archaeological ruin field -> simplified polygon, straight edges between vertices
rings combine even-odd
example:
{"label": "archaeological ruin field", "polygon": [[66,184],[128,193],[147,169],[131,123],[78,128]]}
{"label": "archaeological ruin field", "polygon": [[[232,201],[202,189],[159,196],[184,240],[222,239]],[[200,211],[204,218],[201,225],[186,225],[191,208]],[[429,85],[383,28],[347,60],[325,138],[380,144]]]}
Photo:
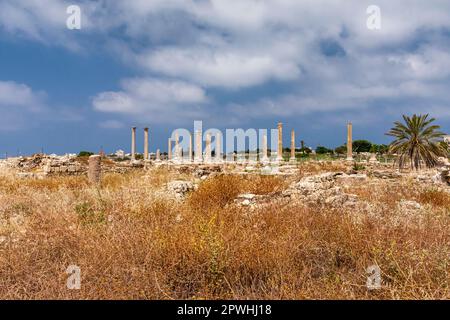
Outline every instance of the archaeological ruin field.
{"label": "archaeological ruin field", "polygon": [[[351,162],[340,160],[315,160],[284,164],[270,168],[260,163],[191,164],[187,165],[163,162],[139,167],[128,166],[102,159],[100,183],[95,184],[88,182],[88,158],[37,156],[1,162],[0,171],[0,299],[446,299],[450,299],[450,192],[448,166],[418,171],[397,169],[392,163]],[[81,271],[81,286],[79,290],[67,290],[67,267],[77,265]],[[381,287],[368,288],[368,270],[372,265],[380,269]]]}

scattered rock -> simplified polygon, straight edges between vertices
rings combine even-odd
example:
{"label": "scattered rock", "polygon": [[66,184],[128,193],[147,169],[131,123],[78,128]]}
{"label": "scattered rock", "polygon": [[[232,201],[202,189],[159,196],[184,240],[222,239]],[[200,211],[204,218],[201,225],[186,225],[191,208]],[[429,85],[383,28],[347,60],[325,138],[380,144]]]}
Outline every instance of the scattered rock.
{"label": "scattered rock", "polygon": [[189,181],[180,181],[176,180],[178,181],[172,181],[167,184],[167,191],[171,194],[177,199],[179,200],[183,200],[187,194],[188,193],[196,189],[193,183]]}
{"label": "scattered rock", "polygon": [[438,174],[436,178],[450,186],[450,167],[446,167],[442,169],[441,170],[440,174]]}
{"label": "scattered rock", "polygon": [[336,180],[345,184],[347,184],[351,183],[355,181],[360,181],[362,182],[367,180],[368,178],[369,177],[365,174],[344,174],[342,175],[336,176]]}
{"label": "scattered rock", "polygon": [[7,242],[8,240],[9,239],[5,236],[0,236],[0,246]]}
{"label": "scattered rock", "polygon": [[181,214],[177,214],[175,218],[175,222],[179,223],[183,221],[183,218]]}
{"label": "scattered rock", "polygon": [[354,206],[358,196],[347,194],[342,190],[343,189],[335,184],[338,179],[364,179],[367,177],[359,176],[353,177],[340,172],[336,173],[327,173],[303,178],[303,179],[298,182],[294,183],[286,190],[281,193],[285,197],[289,197],[293,200],[311,204],[326,205],[334,207],[350,207]]}
{"label": "scattered rock", "polygon": [[448,158],[443,157],[439,157],[438,160],[438,164],[439,166],[450,167],[450,162]]}
{"label": "scattered rock", "polygon": [[252,194],[241,194],[240,196],[239,194],[235,200],[235,203],[242,206],[254,206],[257,204],[256,199],[256,195]]}
{"label": "scattered rock", "polygon": [[243,195],[239,195],[238,198],[241,198],[249,200],[253,200],[256,196],[255,194],[241,194]]}
{"label": "scattered rock", "polygon": [[401,178],[402,174],[396,171],[391,171],[385,170],[383,171],[374,171],[370,174],[374,177],[381,179],[396,179]]}
{"label": "scattered rock", "polygon": [[[223,170],[222,166],[218,165],[212,166],[214,165],[209,165],[211,166],[202,166],[196,169],[193,174],[195,176],[193,177],[201,178],[205,176],[207,177],[208,176],[222,172]],[[207,178],[202,178],[205,179]]]}
{"label": "scattered rock", "polygon": [[422,205],[418,203],[415,201],[407,200],[403,200],[403,199],[399,202],[398,207],[398,209],[403,213],[409,214],[412,213],[419,211],[422,209]]}

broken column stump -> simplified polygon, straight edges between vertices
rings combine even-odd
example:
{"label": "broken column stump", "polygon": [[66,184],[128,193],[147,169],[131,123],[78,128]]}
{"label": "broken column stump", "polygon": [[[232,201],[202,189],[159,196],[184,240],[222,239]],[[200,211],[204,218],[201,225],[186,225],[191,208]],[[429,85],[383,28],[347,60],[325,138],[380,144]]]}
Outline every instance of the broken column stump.
{"label": "broken column stump", "polygon": [[91,184],[98,184],[100,183],[101,175],[101,156],[99,155],[93,155],[89,157],[88,179]]}

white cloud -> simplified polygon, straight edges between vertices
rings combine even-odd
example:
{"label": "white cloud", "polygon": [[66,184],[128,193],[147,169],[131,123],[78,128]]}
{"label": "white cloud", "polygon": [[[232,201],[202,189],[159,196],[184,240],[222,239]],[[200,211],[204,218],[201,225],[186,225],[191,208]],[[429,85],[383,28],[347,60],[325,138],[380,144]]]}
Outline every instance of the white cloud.
{"label": "white cloud", "polygon": [[0,81],[0,107],[4,110],[8,110],[12,111],[17,108],[24,109],[31,111],[40,111],[44,108],[43,101],[46,95],[44,92],[34,92],[31,88],[24,84],[20,84],[12,81]]}
{"label": "white cloud", "polygon": [[78,108],[70,108],[63,105],[53,106],[48,103],[47,92],[34,90],[30,86],[12,81],[0,81],[0,130],[17,130],[26,126],[31,127],[36,126],[44,122],[61,121],[79,121],[83,119],[83,110]]}
{"label": "white cloud", "polygon": [[[282,94],[260,92],[253,102],[229,104],[230,115],[239,120],[239,114],[252,117],[268,115],[286,116],[320,111],[325,112],[366,108],[378,100],[384,100],[395,105],[410,103],[410,99],[429,99],[429,103],[442,106],[450,101],[446,88],[450,72],[449,37],[438,34],[450,29],[450,2],[439,0],[426,1],[418,0],[379,0],[376,4],[381,8],[382,26],[377,32],[366,28],[366,8],[373,2],[357,0],[340,1],[314,0],[213,0],[207,1],[181,0],[79,1],[83,14],[83,27],[80,37],[97,37],[111,54],[121,58],[129,66],[138,70],[141,78],[124,80],[120,91],[101,92],[92,100],[95,110],[139,117],[143,115],[164,121],[176,118],[176,115],[205,117],[209,110],[205,107],[211,98],[207,93],[225,89],[242,90],[243,95],[254,86],[280,81],[290,89]],[[0,4],[0,29],[12,34],[22,34],[36,40],[68,46],[76,46],[65,28],[65,1],[47,0],[3,0]],[[324,55],[321,44],[328,41],[340,50],[341,56]],[[96,42],[89,42],[92,51],[97,49]]]}
{"label": "white cloud", "polygon": [[32,90],[29,86],[11,81],[0,81],[0,110],[1,114],[0,119],[0,130],[15,130],[20,128],[26,124],[30,115],[35,116],[46,111],[45,101],[46,94],[43,92],[37,92]]}
{"label": "white cloud", "polygon": [[107,120],[102,122],[98,125],[102,128],[107,129],[120,129],[124,127],[124,123],[120,121],[116,120]]}
{"label": "white cloud", "polygon": [[140,61],[151,70],[157,71],[169,76],[178,77],[189,80],[202,85],[229,88],[236,88],[257,85],[271,79],[284,80],[293,80],[299,76],[300,71],[296,63],[288,59],[284,60],[282,55],[278,56],[263,52],[249,52],[236,48],[232,50],[225,48],[222,50],[216,50],[205,47],[197,47],[184,49],[176,48],[164,48],[151,53],[148,55],[141,56]]}
{"label": "white cloud", "polygon": [[421,80],[438,80],[450,77],[450,54],[448,53],[448,49],[442,49],[428,46],[422,48],[417,53],[411,54],[406,54],[390,58],[390,61],[402,66],[408,74],[409,77]]}
{"label": "white cloud", "polygon": [[299,117],[317,113],[321,113],[329,119],[343,113],[352,115],[360,120],[364,117],[368,119],[380,116],[384,114],[430,113],[441,118],[450,119],[449,107],[442,107],[442,101],[450,102],[450,94],[447,86],[440,83],[432,83],[426,84],[419,81],[405,81],[394,87],[382,84],[366,87],[348,82],[344,83],[328,84],[321,85],[313,84],[311,88],[307,87],[297,92],[276,96],[267,96],[253,102],[241,104],[237,103],[229,104],[224,110],[227,116],[234,121],[239,118],[243,122],[251,123],[254,119],[287,118]]}
{"label": "white cloud", "polygon": [[98,94],[93,100],[93,106],[97,111],[124,114],[133,114],[143,118],[158,119],[159,121],[170,122],[185,116],[199,114],[201,106],[208,102],[207,96],[202,88],[185,82],[179,81],[161,80],[150,78],[134,78],[122,80],[122,91],[114,92],[103,92]]}

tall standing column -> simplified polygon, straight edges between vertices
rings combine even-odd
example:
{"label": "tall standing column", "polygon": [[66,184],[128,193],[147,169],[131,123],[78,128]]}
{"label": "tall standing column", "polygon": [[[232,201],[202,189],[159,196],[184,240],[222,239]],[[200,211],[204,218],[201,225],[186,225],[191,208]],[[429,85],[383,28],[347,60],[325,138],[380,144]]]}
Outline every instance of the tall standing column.
{"label": "tall standing column", "polygon": [[295,130],[292,130],[291,133],[291,154],[290,161],[296,161],[295,152]]}
{"label": "tall standing column", "polygon": [[222,157],[222,137],[221,132],[217,132],[215,136],[216,141],[215,142],[215,158],[216,162],[222,162],[223,158]]}
{"label": "tall standing column", "polygon": [[203,161],[202,138],[202,131],[196,131],[195,134],[195,161],[197,162],[201,162]]}
{"label": "tall standing column", "polygon": [[347,161],[353,161],[353,152],[352,145],[353,141],[352,134],[352,124],[350,121],[347,126]]}
{"label": "tall standing column", "polygon": [[193,157],[193,149],[192,142],[193,144],[192,138],[192,134],[193,133],[189,132],[189,147],[188,162],[191,162]]}
{"label": "tall standing column", "polygon": [[144,160],[149,160],[149,130],[148,128],[144,128]]}
{"label": "tall standing column", "polygon": [[278,140],[277,157],[277,161],[282,161],[283,159],[283,138],[282,133],[283,125],[280,121],[280,123],[278,123]]}
{"label": "tall standing column", "polygon": [[208,132],[206,135],[206,139],[205,154],[205,162],[209,163],[211,160],[211,152],[212,154],[211,145],[211,133]]}
{"label": "tall standing column", "polygon": [[177,133],[175,133],[175,141],[174,156],[174,160],[180,160],[180,156],[181,152],[179,142],[179,134]]}
{"label": "tall standing column", "polygon": [[170,137],[168,140],[168,160],[172,160],[172,141]]}
{"label": "tall standing column", "polygon": [[267,139],[267,135],[265,132],[263,136],[262,149],[262,157],[261,161],[263,162],[267,162],[268,160],[268,150]]}
{"label": "tall standing column", "polygon": [[131,151],[131,159],[134,160],[136,159],[136,127],[132,127],[132,134]]}

